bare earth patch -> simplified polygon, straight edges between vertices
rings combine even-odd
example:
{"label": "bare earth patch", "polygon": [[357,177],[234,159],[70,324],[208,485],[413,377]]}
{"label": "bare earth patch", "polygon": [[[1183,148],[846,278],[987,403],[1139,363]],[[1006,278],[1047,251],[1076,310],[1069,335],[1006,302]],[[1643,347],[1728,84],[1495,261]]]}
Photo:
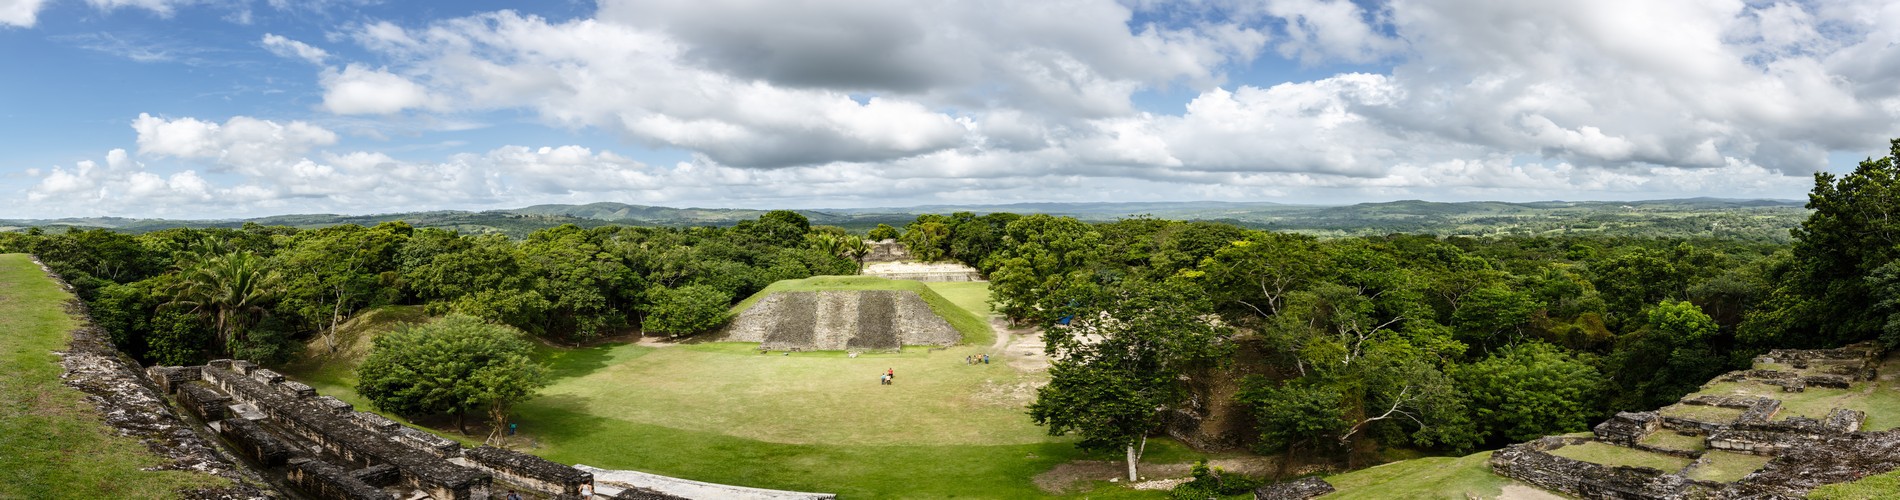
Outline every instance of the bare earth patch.
{"label": "bare earth patch", "polygon": [[[1126,480],[1126,463],[1118,461],[1079,460],[1062,464],[1033,478],[1034,483],[1046,494],[1066,494],[1078,492],[1079,487],[1094,481]],[[1271,472],[1277,464],[1277,457],[1245,457],[1239,458],[1210,460],[1208,465],[1246,476],[1262,476]],[[1135,483],[1139,490],[1139,485],[1170,480],[1185,481],[1191,473],[1192,463],[1159,464],[1141,463],[1137,467],[1137,475],[1144,481]]]}
{"label": "bare earth patch", "polygon": [[1036,328],[1009,328],[1004,320],[994,319],[991,326],[998,332],[998,344],[1002,344],[1001,350],[1003,361],[1012,367],[1025,372],[1040,372],[1048,369],[1050,361],[1044,350],[1044,342],[1041,334]]}
{"label": "bare earth patch", "polygon": [[1498,497],[1498,500],[1563,500],[1565,497],[1538,488],[1517,484],[1509,484],[1502,487],[1502,491]]}

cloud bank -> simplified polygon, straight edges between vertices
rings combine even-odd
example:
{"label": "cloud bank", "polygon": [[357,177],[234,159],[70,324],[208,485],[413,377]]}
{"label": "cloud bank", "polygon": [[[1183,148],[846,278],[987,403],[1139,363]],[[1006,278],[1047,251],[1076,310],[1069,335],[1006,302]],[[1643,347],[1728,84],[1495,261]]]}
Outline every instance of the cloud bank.
{"label": "cloud bank", "polygon": [[[1900,131],[1900,5],[1872,0],[1807,3],[1612,0],[1562,4],[1492,0],[1114,2],[1109,0],[927,2],[603,0],[594,15],[560,21],[506,11],[409,24],[372,20],[337,27],[325,49],[273,34],[258,43],[267,52],[312,64],[321,100],[311,121],[229,118],[136,118],[138,158],[187,162],[160,173],[87,162],[36,172],[39,200],[103,192],[131,207],[135,196],[235,200],[254,211],[306,206],[345,211],[600,200],[754,206],[849,206],[955,202],[1147,199],[1534,198],[1799,195],[1834,153],[1875,152]],[[398,160],[373,148],[346,148],[317,118],[400,122],[478,120],[500,113],[556,129],[604,132],[638,150],[683,151],[692,159],[658,166],[596,148],[493,144],[434,160]],[[20,25],[16,3],[0,5],[0,22]],[[1275,72],[1324,76],[1290,80],[1261,77]]]}

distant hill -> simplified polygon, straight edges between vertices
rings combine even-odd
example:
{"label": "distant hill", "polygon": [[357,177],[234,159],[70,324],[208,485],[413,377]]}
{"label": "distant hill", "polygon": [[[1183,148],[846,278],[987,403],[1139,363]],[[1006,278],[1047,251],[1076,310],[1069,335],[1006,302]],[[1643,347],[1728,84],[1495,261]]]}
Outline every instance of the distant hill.
{"label": "distant hill", "polygon": [[[1617,236],[1715,237],[1763,241],[1789,241],[1789,232],[1808,216],[1803,201],[1692,198],[1642,201],[1438,202],[1411,200],[1338,206],[1296,205],[1261,202],[1222,202],[1036,203],[799,210],[815,224],[839,226],[861,232],[881,223],[900,227],[922,213],[1043,213],[1099,222],[1141,216],[1180,220],[1218,221],[1255,228],[1305,233],[1328,237],[1415,233],[1457,236],[1595,234]],[[106,217],[35,220],[0,220],[0,230],[76,227],[142,232],[174,227],[240,227],[247,223],[308,228],[344,224],[372,225],[397,219],[419,227],[438,227],[470,233],[499,233],[519,237],[539,229],[561,225],[727,226],[763,215],[765,209],[675,208],[605,202],[580,205],[539,205],[510,210],[472,211],[438,211],[366,215],[304,214],[223,220],[177,220]]]}

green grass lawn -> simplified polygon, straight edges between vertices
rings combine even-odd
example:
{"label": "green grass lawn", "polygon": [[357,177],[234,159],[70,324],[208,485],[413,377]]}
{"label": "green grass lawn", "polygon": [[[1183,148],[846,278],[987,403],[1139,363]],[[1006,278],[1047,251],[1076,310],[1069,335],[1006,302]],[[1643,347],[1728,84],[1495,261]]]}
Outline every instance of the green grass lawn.
{"label": "green grass lawn", "polygon": [[1900,470],[1866,477],[1855,482],[1827,485],[1813,489],[1806,498],[1818,500],[1848,500],[1889,499],[1900,497],[1896,492],[1900,492]]}
{"label": "green grass lawn", "polygon": [[1699,391],[1691,396],[1707,394],[1762,397],[1780,400],[1782,405],[1773,419],[1780,420],[1794,416],[1822,419],[1834,408],[1866,410],[1868,390],[1873,382],[1857,382],[1847,389],[1841,389],[1809,386],[1803,392],[1782,392],[1781,387],[1751,381],[1747,382],[1717,382],[1706,385]]}
{"label": "green grass lawn", "polygon": [[1900,428],[1900,381],[1900,353],[1886,356],[1877,371],[1881,378],[1893,378],[1889,380],[1878,380],[1870,384],[1872,388],[1859,405],[1852,408],[1866,412],[1866,419],[1863,424],[1862,431],[1881,431]]}
{"label": "green grass lawn", "polygon": [[1692,436],[1680,434],[1667,430],[1660,430],[1642,438],[1641,444],[1667,449],[1694,452],[1708,450],[1706,438],[1699,436]]}
{"label": "green grass lawn", "polygon": [[95,407],[82,399],[82,393],[62,384],[59,357],[51,351],[65,349],[78,322],[64,311],[63,304],[72,298],[23,254],[0,254],[0,357],[0,419],[0,498],[173,498],[180,489],[229,484],[228,480],[200,473],[176,471],[153,472],[140,469],[161,465],[164,459],[150,453],[136,438],[118,436],[105,425]]}
{"label": "green grass lawn", "polygon": [[1530,486],[1493,473],[1486,462],[1492,453],[1487,451],[1462,457],[1427,457],[1392,463],[1324,478],[1338,490],[1325,499],[1465,499],[1472,495],[1487,499],[1498,498],[1506,485]]}
{"label": "green grass lawn", "polygon": [[1552,455],[1605,465],[1616,466],[1625,466],[1648,467],[1670,472],[1677,472],[1690,463],[1691,459],[1627,448],[1593,441],[1580,444],[1564,446],[1550,451]]}
{"label": "green grass lawn", "polygon": [[1719,423],[1731,422],[1738,418],[1744,411],[1739,409],[1700,405],[1681,404],[1679,403],[1662,408],[1658,413],[1664,416],[1689,419],[1702,422]]}
{"label": "green grass lawn", "polygon": [[[1120,454],[1090,455],[1080,452],[1069,437],[1053,437],[1030,422],[1023,407],[1047,374],[1019,372],[1005,364],[965,365],[963,357],[988,350],[991,340],[966,335],[966,344],[943,350],[913,347],[890,353],[865,353],[853,358],[842,352],[759,353],[752,343],[608,344],[581,348],[539,347],[536,358],[551,367],[554,383],[515,411],[522,439],[536,446],[528,451],[559,462],[644,471],[698,480],[757,487],[839,493],[845,498],[1028,498],[1049,496],[1036,487],[1032,478],[1072,459],[1121,460]],[[767,291],[846,287],[914,289],[982,325],[987,333],[987,283],[902,284],[880,278],[826,277],[775,285]],[[356,357],[294,363],[285,373],[366,410],[369,406],[353,391]],[[1150,440],[1146,463],[1183,463],[1204,457],[1170,440]],[[1166,491],[1138,491],[1100,480],[1074,496],[1092,498],[1165,498]],[[360,341],[415,317],[388,310],[380,322],[366,316],[359,333],[346,332],[338,338]],[[879,385],[876,378],[888,368],[896,371],[895,385]]]}
{"label": "green grass lawn", "polygon": [[1708,452],[1702,457],[1707,461],[1691,471],[1687,476],[1693,479],[1721,482],[1733,482],[1759,469],[1772,458],[1761,456],[1716,450]]}
{"label": "green grass lawn", "polygon": [[735,315],[748,309],[768,295],[780,292],[850,290],[903,290],[918,293],[934,312],[941,316],[962,334],[964,344],[987,346],[996,339],[989,325],[988,282],[940,283],[927,284],[912,280],[894,280],[872,276],[817,276],[804,279],[778,281],[736,304],[731,310]]}

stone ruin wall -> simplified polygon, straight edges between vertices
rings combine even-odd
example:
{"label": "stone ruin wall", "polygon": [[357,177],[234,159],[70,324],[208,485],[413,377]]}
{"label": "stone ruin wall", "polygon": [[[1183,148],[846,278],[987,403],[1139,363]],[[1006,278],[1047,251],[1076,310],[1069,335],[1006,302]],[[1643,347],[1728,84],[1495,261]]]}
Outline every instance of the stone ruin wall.
{"label": "stone ruin wall", "polygon": [[280,474],[286,484],[306,495],[326,499],[372,499],[411,498],[418,493],[440,500],[488,499],[508,488],[544,498],[576,498],[582,485],[594,482],[590,473],[526,454],[492,447],[465,449],[457,442],[399,424],[374,413],[355,411],[349,403],[318,394],[307,385],[284,379],[282,375],[245,361],[217,360],[200,367],[154,367],[146,371],[149,378],[228,442],[232,448],[265,470]]}
{"label": "stone ruin wall", "polygon": [[766,297],[731,322],[719,336],[722,340],[740,342],[759,342],[761,350],[820,350],[893,351],[907,345],[951,346],[961,341],[961,333],[930,309],[930,305],[914,292],[899,290],[867,290],[856,291],[779,292]]}
{"label": "stone ruin wall", "polygon": [[[179,496],[189,499],[253,499],[279,497],[283,495],[267,484],[265,480],[215,444],[215,437],[201,432],[181,417],[164,398],[162,391],[144,377],[137,362],[122,354],[112,345],[106,332],[94,324],[84,303],[72,297],[65,305],[66,311],[79,323],[66,350],[60,353],[64,384],[85,394],[84,399],[95,408],[117,435],[135,437],[151,452],[165,461],[148,470],[177,470],[198,472],[231,480],[231,485],[181,491]],[[33,260],[49,279],[70,292],[73,288],[34,256]]]}
{"label": "stone ruin wall", "polygon": [[910,260],[911,257],[906,246],[894,239],[886,239],[884,240],[866,240],[870,250],[862,260],[867,264],[871,263],[890,262]]}
{"label": "stone ruin wall", "polygon": [[[1710,422],[1660,415],[1656,412],[1623,412],[1594,427],[1594,438],[1552,436],[1507,447],[1493,454],[1489,464],[1496,473],[1548,489],[1584,498],[1658,498],[1800,498],[1814,488],[1900,468],[1900,429],[1880,432],[1859,432],[1865,414],[1835,407],[1823,420],[1796,416],[1774,421],[1782,406],[1779,399],[1706,395],[1682,399],[1679,404],[1741,409],[1741,414],[1730,422]],[[1728,373],[1716,381],[1759,381],[1782,387],[1785,392],[1803,392],[1806,386],[1848,387],[1852,381],[1873,380],[1881,351],[1875,344],[1863,343],[1837,349],[1815,350],[1777,350],[1756,359],[1757,364],[1787,364],[1797,371],[1751,369]],[[1731,484],[1688,479],[1686,474],[1707,462],[1702,453],[1643,445],[1640,441],[1650,434],[1667,430],[1704,437],[1709,449],[1773,457],[1764,467]],[[1551,450],[1592,441],[1695,459],[1681,471],[1664,471],[1643,467],[1614,467],[1555,456]]]}
{"label": "stone ruin wall", "polygon": [[1554,455],[1548,452],[1566,446],[1586,443],[1592,439],[1553,436],[1510,446],[1495,452],[1489,462],[1493,470],[1501,475],[1530,483],[1542,488],[1584,498],[1629,500],[1686,498],[1705,493],[1713,488],[1720,488],[1721,484],[1691,480],[1679,474],[1646,467],[1607,466]]}

